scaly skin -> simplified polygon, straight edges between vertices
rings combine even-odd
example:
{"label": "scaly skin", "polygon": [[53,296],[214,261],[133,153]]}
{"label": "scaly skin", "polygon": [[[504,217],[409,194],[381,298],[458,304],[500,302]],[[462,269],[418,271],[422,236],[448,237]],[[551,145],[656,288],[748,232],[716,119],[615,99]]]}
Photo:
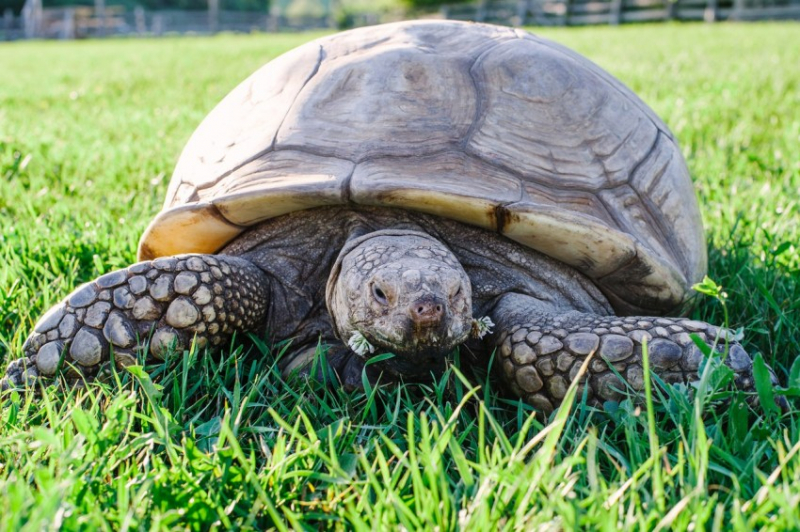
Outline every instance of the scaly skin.
{"label": "scaly skin", "polygon": [[263,272],[245,260],[222,255],[184,255],[137,263],[125,269],[112,272],[80,287],[41,318],[23,348],[26,356],[10,363],[0,388],[30,384],[38,377],[52,377],[61,365],[68,380],[76,381],[97,376],[112,359],[120,369],[137,361],[136,351],[149,346],[149,355],[159,359],[173,345],[180,349],[189,346],[193,339],[200,345],[220,346],[235,331],[255,330],[263,327],[269,283]]}
{"label": "scaly skin", "polygon": [[[642,360],[643,342],[647,342],[651,370],[667,383],[690,382],[698,379],[698,370],[704,355],[689,336],[693,334],[719,351],[725,349],[728,331],[702,322],[678,318],[601,316],[576,312],[553,314],[541,312],[541,303],[528,296],[512,294],[502,297],[492,315],[497,327],[492,340],[497,347],[500,367],[510,389],[528,403],[547,414],[560,404],[587,355],[594,355],[583,378],[580,393],[588,383],[588,400],[597,406],[606,400],[620,400],[627,383],[633,390],[641,391],[644,386]],[[729,341],[725,364],[735,372],[735,386],[744,391],[755,391],[751,358],[737,342]],[[778,383],[776,377],[772,374],[773,385]],[[622,382],[615,371],[626,379]]]}

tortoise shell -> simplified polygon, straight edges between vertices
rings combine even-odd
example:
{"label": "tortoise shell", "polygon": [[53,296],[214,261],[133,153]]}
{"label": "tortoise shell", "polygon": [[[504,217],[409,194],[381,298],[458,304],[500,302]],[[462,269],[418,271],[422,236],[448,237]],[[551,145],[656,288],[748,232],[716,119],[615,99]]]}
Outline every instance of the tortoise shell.
{"label": "tortoise shell", "polygon": [[274,59],[238,86],[210,113],[190,139],[176,167],[163,208],[144,233],[139,248],[140,260],[188,252],[214,253],[253,224],[291,212],[320,206],[350,204],[412,209],[487,228],[572,266],[593,279],[619,312],[667,312],[685,302],[691,285],[705,274],[706,254],[700,214],[687,168],[673,136],[659,118],[625,86],[585,58],[557,44],[516,29],[450,21],[414,21],[358,29],[315,40]]}

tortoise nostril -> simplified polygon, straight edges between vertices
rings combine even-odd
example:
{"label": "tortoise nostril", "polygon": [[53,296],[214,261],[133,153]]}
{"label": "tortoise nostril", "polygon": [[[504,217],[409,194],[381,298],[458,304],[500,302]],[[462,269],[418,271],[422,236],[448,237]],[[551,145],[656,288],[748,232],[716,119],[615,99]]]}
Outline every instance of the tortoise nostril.
{"label": "tortoise nostril", "polygon": [[424,298],[417,301],[411,306],[410,311],[411,319],[416,325],[429,327],[439,325],[443,319],[444,311],[443,305],[435,299],[431,298]]}

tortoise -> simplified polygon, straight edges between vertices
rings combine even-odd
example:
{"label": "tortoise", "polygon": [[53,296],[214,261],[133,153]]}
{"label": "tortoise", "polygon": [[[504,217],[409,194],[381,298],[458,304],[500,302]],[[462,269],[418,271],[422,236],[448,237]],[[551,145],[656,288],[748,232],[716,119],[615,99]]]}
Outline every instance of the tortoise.
{"label": "tortoise", "polygon": [[[274,59],[238,86],[208,115],[188,142],[175,169],[164,206],[140,239],[137,263],[84,284],[40,319],[24,345],[24,357],[9,363],[2,387],[23,386],[61,374],[72,380],[95,378],[107,369],[135,364],[141,354],[158,359],[194,343],[213,352],[239,331],[292,342],[279,364],[283,374],[310,372],[319,344],[327,347],[324,358],[340,385],[360,387],[364,371],[370,379],[424,379],[446,367],[447,355],[460,345],[468,364],[493,365],[509,391],[546,414],[559,405],[571,381],[578,377],[589,401],[598,405],[643,387],[642,350],[648,342],[651,367],[666,383],[694,381],[703,358],[691,335],[713,346],[728,344],[726,360],[740,389],[753,390],[752,359],[736,341],[719,342],[726,330],[690,319],[661,317],[687,310],[693,284],[704,278],[707,262],[701,218],[687,167],[675,139],[663,122],[628,88],[588,60],[557,44],[513,28],[448,21],[414,21],[357,29],[315,40]],[[368,365],[369,359],[387,351],[395,356]],[[585,374],[579,368],[590,357]]]}

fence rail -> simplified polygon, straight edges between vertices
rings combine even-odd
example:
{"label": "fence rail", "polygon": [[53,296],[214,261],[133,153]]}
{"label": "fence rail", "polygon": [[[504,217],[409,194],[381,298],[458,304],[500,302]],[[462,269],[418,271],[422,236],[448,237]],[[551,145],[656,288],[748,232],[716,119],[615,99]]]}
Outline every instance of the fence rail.
{"label": "fence rail", "polygon": [[631,22],[651,22],[675,20],[688,21],[701,20],[710,21],[733,20],[800,19],[800,0],[506,0],[502,1],[482,1],[475,4],[460,4],[444,6],[440,13],[442,18],[514,25],[561,25],[621,24]]}

